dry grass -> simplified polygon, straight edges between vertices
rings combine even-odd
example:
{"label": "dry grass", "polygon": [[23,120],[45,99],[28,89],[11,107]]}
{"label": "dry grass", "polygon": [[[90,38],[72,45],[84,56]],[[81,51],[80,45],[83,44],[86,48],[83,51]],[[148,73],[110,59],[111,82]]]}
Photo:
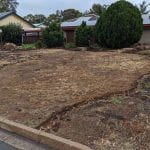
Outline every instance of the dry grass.
{"label": "dry grass", "polygon": [[4,52],[0,54],[0,62],[4,66],[0,71],[0,82],[1,80],[0,89],[0,115],[9,119],[34,127],[38,125],[51,115],[51,113],[60,109],[66,106],[74,104],[78,102],[84,101],[88,101],[96,97],[100,97],[105,94],[119,91],[123,91],[129,89],[136,80],[142,75],[147,73],[150,69],[150,62],[146,56],[142,56],[133,54],[126,54],[114,52],[73,52],[62,50],[57,50],[41,50],[26,52],[21,52],[9,53],[5,54]]}

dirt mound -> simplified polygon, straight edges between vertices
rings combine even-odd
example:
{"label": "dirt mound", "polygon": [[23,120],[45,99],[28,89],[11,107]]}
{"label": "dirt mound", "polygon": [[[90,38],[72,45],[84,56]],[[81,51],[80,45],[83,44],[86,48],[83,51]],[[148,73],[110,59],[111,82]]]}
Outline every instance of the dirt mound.
{"label": "dirt mound", "polygon": [[11,43],[6,43],[2,48],[2,50],[7,51],[14,51],[18,49],[18,48],[15,44]]}

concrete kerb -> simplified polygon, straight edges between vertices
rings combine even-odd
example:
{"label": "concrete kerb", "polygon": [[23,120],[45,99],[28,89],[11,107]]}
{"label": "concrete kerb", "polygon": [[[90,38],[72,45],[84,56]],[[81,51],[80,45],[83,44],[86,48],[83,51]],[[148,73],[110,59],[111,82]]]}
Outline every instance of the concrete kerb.
{"label": "concrete kerb", "polygon": [[31,128],[24,125],[13,122],[8,120],[1,117],[0,118],[0,128],[8,131],[11,132],[15,133],[19,135],[35,141],[46,145],[59,150],[93,150],[88,147],[79,143],[56,136],[52,134],[50,134],[34,129]]}

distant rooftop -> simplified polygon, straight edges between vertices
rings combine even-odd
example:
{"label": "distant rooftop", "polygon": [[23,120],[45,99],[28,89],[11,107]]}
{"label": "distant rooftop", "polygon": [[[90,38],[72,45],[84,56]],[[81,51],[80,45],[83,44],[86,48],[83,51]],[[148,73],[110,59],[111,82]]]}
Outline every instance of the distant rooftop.
{"label": "distant rooftop", "polygon": [[[93,14],[91,15],[83,16],[78,18],[72,19],[69,20],[62,23],[61,26],[62,27],[76,27],[81,25],[83,21],[86,22],[87,25],[90,26],[94,26],[96,23],[99,17],[100,16],[94,15]],[[146,14],[148,15],[144,15],[142,16],[143,20],[143,24],[146,25],[150,25],[150,14]]]}
{"label": "distant rooftop", "polygon": [[148,24],[150,25],[150,14],[146,14],[148,15],[144,15],[142,16],[143,20],[143,24],[145,25],[149,25]]}
{"label": "distant rooftop", "polygon": [[86,15],[88,16],[84,16],[77,18],[66,21],[61,24],[61,27],[73,27],[80,26],[84,20],[85,23],[86,22],[87,25],[90,26],[94,26],[96,23],[99,17],[100,16],[94,15]]}
{"label": "distant rooftop", "polygon": [[43,24],[45,23],[37,23],[32,25],[36,26],[35,27],[41,28],[45,28],[47,27]]}

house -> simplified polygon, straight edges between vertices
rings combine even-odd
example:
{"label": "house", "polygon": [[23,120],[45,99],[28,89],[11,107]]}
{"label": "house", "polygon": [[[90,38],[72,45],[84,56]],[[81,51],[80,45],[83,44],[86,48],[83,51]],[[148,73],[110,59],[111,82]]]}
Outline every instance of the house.
{"label": "house", "polygon": [[150,16],[148,13],[147,15],[143,15],[143,22],[144,28],[142,37],[140,41],[140,43],[146,44],[150,44]]}
{"label": "house", "polygon": [[14,12],[4,12],[0,13],[0,26],[9,25],[7,24],[14,23],[20,25],[21,25],[22,29],[23,27],[22,38],[22,43],[33,43],[39,40],[41,36],[41,32],[42,32],[41,28],[39,26],[38,28],[20,16]]}
{"label": "house", "polygon": [[[87,16],[81,17],[73,19],[67,21],[62,23],[61,26],[64,32],[64,38],[65,38],[67,43],[72,42],[74,41],[74,37],[76,28],[81,25],[83,21],[89,26],[95,26],[98,20],[99,16],[95,15],[89,15]],[[143,25],[144,29],[142,37],[140,41],[140,43],[150,44],[150,15],[144,15],[142,16],[143,18]]]}
{"label": "house", "polygon": [[61,26],[64,32],[64,36],[67,43],[72,42],[74,41],[74,37],[76,28],[81,25],[83,21],[86,22],[87,26],[95,26],[99,17],[99,16],[91,14],[92,15],[89,15],[73,19],[67,21],[62,23]]}
{"label": "house", "polygon": [[33,24],[36,28],[40,28],[43,29],[47,27],[47,26],[44,25],[44,23],[35,23],[37,24]]}
{"label": "house", "polygon": [[11,23],[13,23],[21,25],[23,29],[29,29],[34,28],[34,25],[33,25],[20,16],[14,12],[10,12],[12,11],[8,12],[4,12],[0,13],[0,26],[7,25]]}

